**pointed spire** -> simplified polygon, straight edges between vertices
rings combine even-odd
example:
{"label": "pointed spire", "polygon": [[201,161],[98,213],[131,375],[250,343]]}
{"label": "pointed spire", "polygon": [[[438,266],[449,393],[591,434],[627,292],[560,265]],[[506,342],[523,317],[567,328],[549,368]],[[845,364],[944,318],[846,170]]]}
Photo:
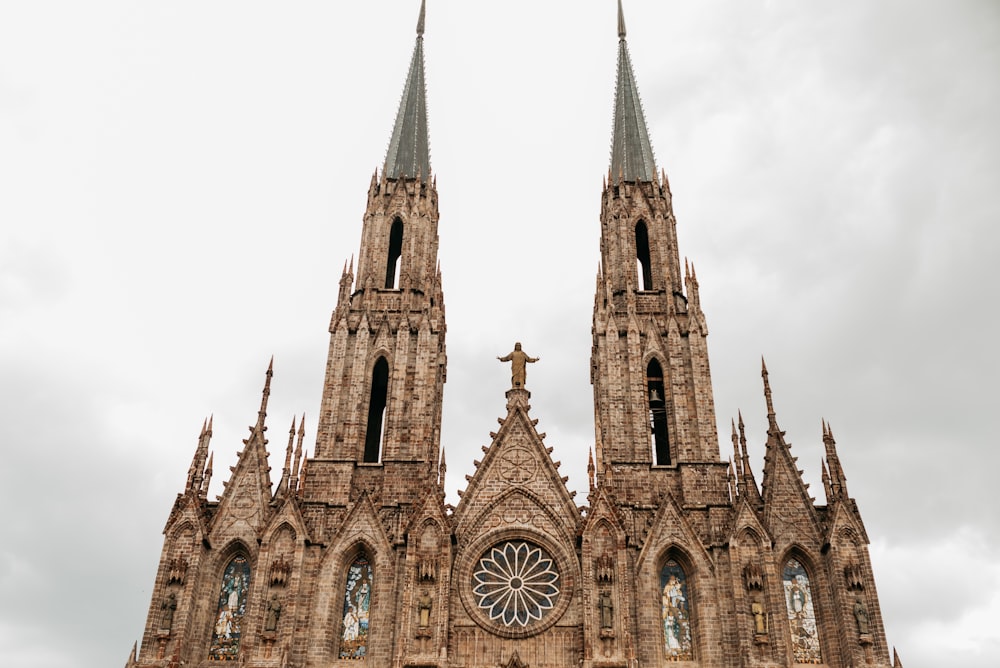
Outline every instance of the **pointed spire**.
{"label": "pointed spire", "polygon": [[738,411],[738,419],[737,423],[739,435],[741,467],[743,487],[744,493],[750,493],[754,501],[761,502],[762,498],[751,467],[748,452],[747,442],[744,422],[740,411]]}
{"label": "pointed spire", "polygon": [[209,456],[207,464],[204,473],[204,479],[202,484],[201,495],[203,498],[207,497],[208,492],[213,472],[214,451]]}
{"label": "pointed spire", "polygon": [[618,9],[618,24],[619,44],[610,171],[613,184],[623,181],[642,182],[651,182],[656,180],[655,162],[639,94],[628,51],[622,6],[619,0]]}
{"label": "pointed spire", "polygon": [[444,491],[446,474],[447,470],[445,451],[444,447],[442,445],[440,452],[440,459],[438,475],[438,483],[442,492]]}
{"label": "pointed spire", "polygon": [[292,459],[296,424],[295,417],[293,416],[289,433],[282,473],[277,489],[275,491],[275,498],[282,496],[288,491],[290,482]]}
{"label": "pointed spire", "polygon": [[396,179],[405,178],[418,178],[425,183],[431,174],[429,154],[429,138],[427,121],[426,90],[424,74],[423,35],[425,23],[425,2],[422,2],[417,27],[417,38],[385,161],[383,173],[386,178]]}
{"label": "pointed spire", "polygon": [[266,374],[265,382],[262,394],[261,406],[258,412],[258,418],[256,426],[251,429],[262,433],[266,430],[265,423],[267,405],[270,393],[270,386],[273,375],[273,356],[272,354]]}
{"label": "pointed spire", "polygon": [[831,490],[828,493],[828,503],[848,497],[846,485],[846,478],[843,471],[836,448],[836,445],[830,425],[824,419],[822,428],[823,432],[823,440],[825,448],[826,459],[829,469],[830,486]]}
{"label": "pointed spire", "polygon": [[205,419],[203,423],[194,455],[189,469],[185,491],[197,494],[201,489],[203,478],[202,472],[204,468],[206,459],[208,455],[208,446],[212,435],[210,419]]}
{"label": "pointed spire", "polygon": [[593,449],[589,450],[587,472],[589,488],[592,493],[596,488],[595,473],[595,466],[594,462]]}
{"label": "pointed spire", "polygon": [[773,405],[771,389],[769,382],[768,373],[765,361],[762,355],[762,370],[761,374],[763,380],[764,392],[767,410],[767,415],[769,423],[769,432],[778,432],[776,420],[776,416]]}
{"label": "pointed spire", "polygon": [[291,475],[289,485],[289,492],[294,494],[298,488],[299,484],[301,461],[302,463],[303,448],[302,448],[305,435],[305,430],[304,426],[305,414],[303,414],[300,423],[298,433],[298,438],[294,454],[294,459],[291,470]]}
{"label": "pointed spire", "polygon": [[900,661],[898,653],[895,647],[893,647],[893,668],[903,668],[901,661]]}
{"label": "pointed spire", "polygon": [[301,497],[305,488],[306,480],[308,456],[306,451],[304,452],[301,467],[299,473],[299,478],[298,495]]}
{"label": "pointed spire", "polygon": [[742,463],[739,448],[739,438],[735,420],[731,420],[732,426],[732,432],[731,437],[734,453],[734,457],[730,462],[734,478],[737,480],[737,493],[743,493],[743,474],[741,465]]}

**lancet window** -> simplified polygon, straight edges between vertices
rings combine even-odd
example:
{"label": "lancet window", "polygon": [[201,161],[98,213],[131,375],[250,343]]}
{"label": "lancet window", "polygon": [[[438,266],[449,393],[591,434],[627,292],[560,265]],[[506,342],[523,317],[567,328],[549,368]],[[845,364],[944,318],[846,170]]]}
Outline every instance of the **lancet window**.
{"label": "lancet window", "polygon": [[650,429],[652,434],[654,461],[655,465],[667,465],[671,464],[663,375],[662,368],[657,360],[653,359],[648,364],[646,374],[648,408]]}
{"label": "lancet window", "polygon": [[370,628],[371,596],[373,585],[373,575],[371,563],[366,553],[362,550],[348,568],[343,598],[343,622],[338,656],[342,659],[364,659],[368,653]]}
{"label": "lancet window", "polygon": [[374,366],[372,374],[367,426],[363,461],[369,463],[378,463],[384,442],[385,415],[386,411],[389,368],[385,357],[380,357]]}
{"label": "lancet window", "polygon": [[237,555],[228,564],[223,575],[214,621],[212,639],[209,655],[209,660],[222,661],[234,661],[238,659],[242,636],[251,574],[249,562],[245,556]]}
{"label": "lancet window", "polygon": [[393,289],[398,286],[400,259],[402,250],[403,236],[403,223],[399,218],[395,218],[390,229],[386,276],[385,289]]}
{"label": "lancet window", "polygon": [[693,648],[691,628],[690,605],[686,575],[683,568],[676,560],[671,558],[666,561],[660,573],[662,639],[665,655],[669,660],[676,661],[693,660]]}
{"label": "lancet window", "polygon": [[815,611],[809,576],[804,566],[793,557],[786,562],[783,572],[783,585],[791,636],[791,641],[795,662],[803,664],[820,664],[822,659]]}
{"label": "lancet window", "polygon": [[637,259],[637,266],[640,290],[653,290],[653,285],[651,267],[648,231],[645,223],[640,220],[637,224],[635,230],[635,240]]}

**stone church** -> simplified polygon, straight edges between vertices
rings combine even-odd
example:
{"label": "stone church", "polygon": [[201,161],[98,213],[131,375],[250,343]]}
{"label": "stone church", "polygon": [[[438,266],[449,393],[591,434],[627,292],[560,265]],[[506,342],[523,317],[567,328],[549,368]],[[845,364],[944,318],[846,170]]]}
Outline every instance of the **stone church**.
{"label": "stone church", "polygon": [[585,506],[576,501],[531,416],[524,369],[534,360],[518,345],[505,359],[513,368],[506,413],[455,507],[446,503],[441,435],[443,385],[446,381],[445,308],[438,258],[438,192],[429,159],[423,47],[424,7],[420,8],[416,41],[385,161],[370,182],[357,266],[345,266],[330,323],[329,351],[313,454],[306,456],[304,420],[290,430],[276,486],[270,475],[266,419],[271,373],[268,368],[258,417],[219,498],[209,501],[211,420],[203,426],[184,487],[170,511],[143,637],[125,666],[211,666],[223,661],[249,667],[306,668],[364,664],[389,668],[636,668],[675,663],[700,667],[901,665],[887,645],[863,522],[849,492],[830,428],[823,428],[825,506],[811,498],[775,416],[766,367],[762,374],[769,425],[762,479],[758,485],[748,455],[742,419],[734,424],[724,460],[717,431],[706,341],[707,329],[694,271],[681,264],[669,182],[656,167],[629,55],[620,3],[611,165],[600,197],[600,264],[593,310],[591,374],[596,431]]}

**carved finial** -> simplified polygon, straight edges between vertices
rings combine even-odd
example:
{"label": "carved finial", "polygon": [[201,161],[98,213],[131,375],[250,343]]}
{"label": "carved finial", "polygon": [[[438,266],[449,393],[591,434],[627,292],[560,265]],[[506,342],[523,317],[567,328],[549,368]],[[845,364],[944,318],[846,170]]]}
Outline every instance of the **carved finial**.
{"label": "carved finial", "polygon": [[419,14],[417,26],[416,30],[418,37],[422,37],[424,33],[425,29],[426,0],[422,0]]}
{"label": "carved finial", "polygon": [[626,30],[623,11],[622,4],[621,0],[618,0],[618,35],[620,39],[626,39]]}

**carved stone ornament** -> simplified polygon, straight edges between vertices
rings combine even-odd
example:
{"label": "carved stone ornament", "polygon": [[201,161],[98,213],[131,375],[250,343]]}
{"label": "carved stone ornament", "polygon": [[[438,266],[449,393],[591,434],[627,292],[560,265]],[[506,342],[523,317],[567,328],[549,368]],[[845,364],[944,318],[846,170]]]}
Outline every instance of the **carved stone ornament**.
{"label": "carved stone ornament", "polygon": [[270,569],[270,586],[283,587],[287,586],[291,571],[291,566],[286,557],[282,556],[275,559],[272,563]]}
{"label": "carved stone ornament", "polygon": [[597,558],[595,562],[595,574],[596,580],[600,583],[612,583],[614,579],[614,565],[612,557],[606,554]]}
{"label": "carved stone ornament", "polygon": [[417,579],[422,582],[432,582],[436,579],[437,569],[437,562],[436,558],[428,556],[418,557],[416,568],[417,574]]}
{"label": "carved stone ornament", "polygon": [[763,589],[763,576],[760,567],[756,564],[752,562],[748,562],[743,569],[743,574],[745,585],[748,590],[755,590],[759,591]]}
{"label": "carved stone ornament", "polygon": [[848,589],[855,591],[861,591],[864,587],[864,579],[862,569],[855,561],[851,560],[846,565],[844,569],[845,579]]}
{"label": "carved stone ornament", "polygon": [[183,557],[176,557],[171,559],[168,565],[168,576],[167,585],[183,585],[186,575],[188,567],[188,561]]}
{"label": "carved stone ornament", "polygon": [[506,662],[502,662],[498,664],[499,668],[529,668],[530,665],[521,660],[516,650],[514,650]]}

